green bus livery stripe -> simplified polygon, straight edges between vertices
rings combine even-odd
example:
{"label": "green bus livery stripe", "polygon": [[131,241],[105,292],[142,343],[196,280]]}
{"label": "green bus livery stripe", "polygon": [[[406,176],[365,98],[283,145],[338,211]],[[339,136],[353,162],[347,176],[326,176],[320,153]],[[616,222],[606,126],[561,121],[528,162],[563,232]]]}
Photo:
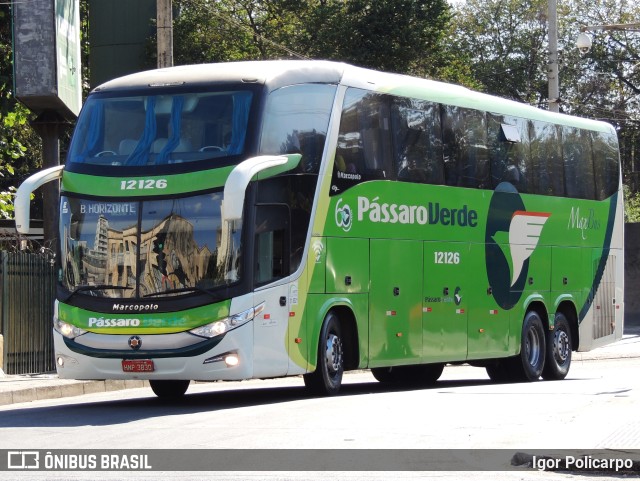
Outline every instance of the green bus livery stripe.
{"label": "green bus livery stripe", "polygon": [[97,176],[64,171],[62,179],[62,191],[66,193],[78,193],[114,197],[121,197],[126,198],[148,196],[168,195],[190,193],[223,187],[230,173],[234,166],[228,166],[204,171],[158,176],[116,177]]}
{"label": "green bus livery stripe", "polygon": [[87,331],[102,334],[133,334],[137,333],[156,334],[164,334],[182,332],[225,318],[229,315],[230,305],[230,300],[174,313],[144,313],[126,314],[114,313],[108,314],[94,312],[60,303],[58,311],[59,319]]}

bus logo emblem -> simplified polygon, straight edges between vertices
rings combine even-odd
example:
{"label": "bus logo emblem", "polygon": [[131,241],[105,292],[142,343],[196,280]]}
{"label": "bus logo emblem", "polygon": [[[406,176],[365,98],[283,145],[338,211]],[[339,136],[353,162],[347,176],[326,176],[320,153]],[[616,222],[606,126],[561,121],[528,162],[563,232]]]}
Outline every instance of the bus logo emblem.
{"label": "bus logo emblem", "polygon": [[498,306],[505,310],[509,310],[515,306],[522,296],[529,268],[530,259],[539,242],[540,235],[551,214],[539,212],[528,212],[519,194],[513,185],[505,182],[498,185],[493,194],[490,202],[485,235],[485,260],[488,279],[492,290],[492,294]]}
{"label": "bus logo emblem", "polygon": [[335,219],[337,226],[342,228],[346,233],[351,229],[353,221],[352,216],[352,211],[349,205],[345,203],[341,208],[342,199],[339,199],[336,205]]}
{"label": "bus logo emblem", "polygon": [[128,346],[134,350],[138,350],[141,348],[142,342],[141,338],[138,336],[131,336],[128,341]]}
{"label": "bus logo emblem", "polygon": [[509,244],[511,253],[512,269],[512,273],[511,286],[515,285],[522,271],[524,262],[531,256],[537,245],[543,227],[550,216],[550,213],[544,213],[520,211],[516,211],[513,215],[509,229]]}

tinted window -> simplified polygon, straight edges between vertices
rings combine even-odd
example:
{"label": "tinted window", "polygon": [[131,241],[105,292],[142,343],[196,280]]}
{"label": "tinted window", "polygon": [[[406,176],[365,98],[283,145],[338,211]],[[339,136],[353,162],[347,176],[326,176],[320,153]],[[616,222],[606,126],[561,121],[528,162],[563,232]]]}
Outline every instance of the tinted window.
{"label": "tinted window", "polygon": [[617,141],[615,135],[605,134],[594,134],[592,143],[593,147],[595,177],[596,197],[600,200],[608,198],[617,191],[619,180],[619,159]]}
{"label": "tinted window", "polygon": [[490,188],[490,175],[486,120],[484,112],[452,106],[443,106],[442,113],[443,113],[442,122],[444,149],[445,173],[445,181],[447,185],[469,187]]}
{"label": "tinted window", "polygon": [[191,93],[182,93],[170,95],[147,95],[116,97],[94,95],[89,97],[76,126],[68,158],[70,163],[113,166],[129,166],[134,167],[166,165],[236,156],[244,153],[253,95],[251,91],[230,91]]}
{"label": "tinted window", "polygon": [[282,88],[269,93],[263,125],[260,149],[261,154],[278,154],[301,153],[302,157],[300,167],[300,171],[318,173],[320,165],[336,88],[332,85],[311,84],[313,85],[296,85]]}
{"label": "tinted window", "polygon": [[533,177],[529,140],[528,124],[526,120],[510,116],[501,116],[488,114],[488,140],[491,163],[492,186],[495,187],[502,182],[508,182],[515,186],[520,193],[532,192],[531,177]]}
{"label": "tinted window", "polygon": [[256,210],[255,239],[255,252],[254,281],[256,285],[261,285],[286,276],[289,272],[288,260],[289,242],[289,211],[287,206],[277,205],[259,205]]}
{"label": "tinted window", "polygon": [[591,140],[590,132],[570,127],[563,127],[563,153],[565,180],[565,187],[567,196],[576,198],[591,199],[595,199],[595,188]]}
{"label": "tinted window", "polygon": [[[361,181],[373,179],[392,179],[392,147],[390,131],[390,97],[357,89],[349,89],[345,97],[341,119],[339,135],[335,158],[333,184],[341,190]],[[332,191],[333,195],[339,191]]]}
{"label": "tinted window", "polygon": [[391,117],[392,123],[395,168],[398,180],[412,182],[444,184],[443,148],[442,143],[439,105],[424,101],[406,98],[394,98]]}
{"label": "tinted window", "polygon": [[530,138],[531,166],[533,173],[530,178],[532,192],[545,195],[552,195],[563,196],[565,192],[564,189],[564,169],[562,157],[561,128],[553,124],[544,122],[532,121],[530,124]]}

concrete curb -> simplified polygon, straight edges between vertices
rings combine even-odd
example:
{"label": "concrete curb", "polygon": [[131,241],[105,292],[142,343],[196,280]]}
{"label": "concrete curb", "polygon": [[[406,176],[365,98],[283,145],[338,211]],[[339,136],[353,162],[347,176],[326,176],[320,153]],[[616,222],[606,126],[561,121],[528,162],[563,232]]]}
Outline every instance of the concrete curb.
{"label": "concrete curb", "polygon": [[[68,381],[53,379],[45,380],[43,385],[5,390],[0,382],[0,406],[18,403],[23,403],[38,400],[55,399],[82,395],[87,394],[145,387],[149,386],[148,381],[136,380],[75,381]],[[31,384],[41,382],[38,380],[26,381]]]}

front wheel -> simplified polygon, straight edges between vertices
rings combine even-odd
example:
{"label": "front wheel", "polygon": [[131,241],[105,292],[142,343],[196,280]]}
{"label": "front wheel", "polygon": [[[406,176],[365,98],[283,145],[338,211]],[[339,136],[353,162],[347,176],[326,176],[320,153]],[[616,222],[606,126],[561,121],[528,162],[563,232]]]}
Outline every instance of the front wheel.
{"label": "front wheel", "polygon": [[150,380],[149,383],[152,390],[159,398],[166,399],[177,399],[184,395],[188,388],[190,381],[188,380]]}
{"label": "front wheel", "polygon": [[337,315],[330,311],[325,318],[320,333],[317,362],[316,370],[303,376],[306,387],[315,393],[325,395],[334,395],[338,393],[340,389],[344,370],[344,356],[340,325]]}
{"label": "front wheel", "polygon": [[568,320],[562,313],[556,313],[555,317],[554,328],[548,332],[547,340],[545,366],[542,375],[545,380],[561,380],[565,378],[569,371],[572,357],[572,345],[571,332]]}

